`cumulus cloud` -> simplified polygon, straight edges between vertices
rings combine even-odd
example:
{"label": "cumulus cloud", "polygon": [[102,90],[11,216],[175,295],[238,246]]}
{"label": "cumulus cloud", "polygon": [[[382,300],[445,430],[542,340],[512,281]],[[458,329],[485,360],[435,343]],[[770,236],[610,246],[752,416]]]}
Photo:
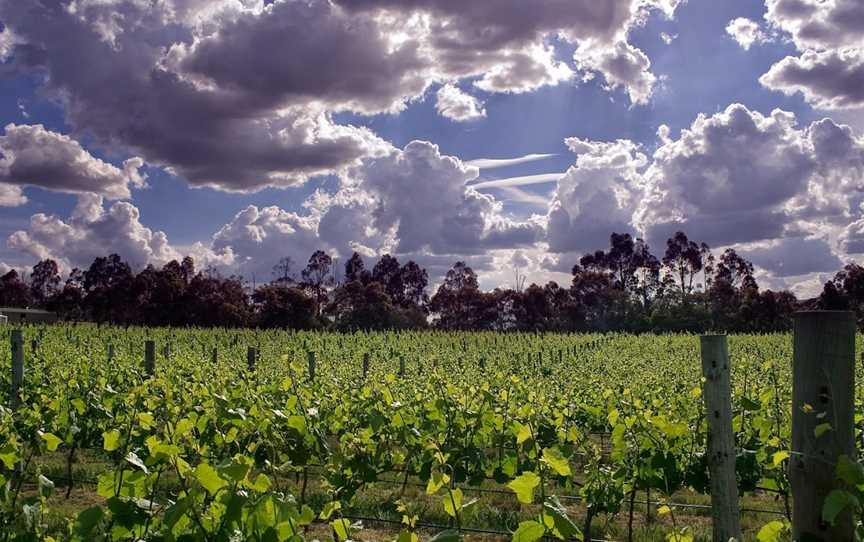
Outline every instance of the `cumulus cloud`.
{"label": "cumulus cloud", "polygon": [[547,230],[549,246],[553,252],[586,252],[607,246],[610,232],[633,232],[633,216],[643,192],[640,172],[646,165],[648,160],[637,144],[627,140],[600,142],[570,137],[566,142],[571,151],[577,154],[576,162],[558,182],[557,188],[549,208]]}
{"label": "cumulus cloud", "polygon": [[799,57],[788,56],[772,66],[769,71],[759,79],[764,86],[792,95],[800,92],[808,102],[819,108],[828,109],[852,108],[864,106],[864,48],[848,48],[847,49],[820,51],[806,51]]}
{"label": "cumulus cloud", "polygon": [[653,162],[645,174],[648,191],[637,213],[637,222],[651,240],[661,240],[677,230],[682,230],[712,245],[719,246],[778,238],[799,226],[795,221],[832,222],[845,219],[859,206],[862,175],[861,161],[864,144],[854,136],[849,128],[824,120],[802,128],[797,127],[794,114],[777,110],[766,116],[736,104],[713,116],[701,115],[675,140],[667,138],[654,154]]}
{"label": "cumulus cloud", "polygon": [[864,218],[861,218],[849,224],[843,231],[840,238],[841,249],[848,254],[864,254]]}
{"label": "cumulus cloud", "polygon": [[753,44],[760,43],[767,41],[768,37],[757,22],[747,18],[740,17],[730,21],[726,28],[726,32],[745,50],[749,50]]}
{"label": "cumulus cloud", "polygon": [[481,101],[475,97],[465,93],[459,88],[452,84],[446,84],[439,89],[436,94],[436,110],[438,114],[453,121],[460,122],[475,120],[486,116],[486,112]]}
{"label": "cumulus cloud", "polygon": [[579,68],[584,72],[591,74],[598,72],[604,76],[608,86],[612,89],[622,87],[626,90],[632,103],[637,104],[645,104],[651,96],[657,78],[650,71],[651,63],[646,54],[639,49],[623,41],[619,41],[610,48],[597,48],[591,41],[581,45],[574,55],[574,60]]}
{"label": "cumulus cloud", "polygon": [[513,222],[501,216],[501,204],[489,195],[481,194],[465,184],[479,176],[477,168],[464,164],[457,158],[442,155],[437,146],[427,142],[414,141],[401,150],[381,159],[372,160],[351,172],[350,177],[362,190],[371,195],[373,203],[372,214],[374,227],[380,232],[393,231],[398,241],[396,252],[413,252],[425,250],[440,254],[466,254],[501,246],[515,246],[532,243],[542,234],[539,224]]}
{"label": "cumulus cloud", "polygon": [[[12,204],[25,202],[20,191],[20,186],[35,186],[54,191],[79,194],[86,193],[97,194],[112,199],[128,199],[131,195],[130,186],[139,188],[145,186],[145,176],[138,171],[143,165],[143,160],[137,157],[126,160],[122,169],[94,157],[72,138],[46,129],[41,125],[22,125],[8,124],[0,140],[0,184],[0,191],[10,194]],[[0,195],[0,201],[8,200]]]}
{"label": "cumulus cloud", "polygon": [[779,29],[789,34],[800,50],[811,49],[820,50],[850,46],[864,46],[864,37],[861,32],[861,26],[864,21],[864,4],[856,0],[766,0],[767,12],[764,19]]}
{"label": "cumulus cloud", "polygon": [[134,265],[141,266],[150,263],[165,263],[180,256],[169,244],[164,232],[152,230],[141,224],[139,209],[127,202],[116,202],[104,210],[101,196],[85,195],[79,197],[79,201],[70,219],[64,220],[56,216],[39,213],[32,216],[28,229],[14,232],[7,240],[8,247],[37,259],[54,258],[66,269],[89,266],[94,258],[112,253],[120,254]]}
{"label": "cumulus cloud", "polygon": [[864,4],[858,0],[766,0],[767,11],[765,18],[772,27],[789,37],[801,53],[798,57],[790,55],[774,65],[760,80],[763,86],[789,94],[801,93],[807,101],[819,108],[834,109],[864,106],[864,94],[861,89],[864,84],[864,34],[861,30],[864,23]]}
{"label": "cumulus cloud", "polygon": [[15,207],[23,205],[29,200],[25,197],[22,190],[19,186],[4,184],[0,183],[0,207]]}

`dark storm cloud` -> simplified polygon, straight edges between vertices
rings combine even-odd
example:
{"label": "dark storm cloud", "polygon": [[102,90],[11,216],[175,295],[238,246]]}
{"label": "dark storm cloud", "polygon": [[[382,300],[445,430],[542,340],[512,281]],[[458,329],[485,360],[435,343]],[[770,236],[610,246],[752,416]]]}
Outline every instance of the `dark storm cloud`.
{"label": "dark storm cloud", "polygon": [[366,15],[351,14],[324,2],[295,2],[275,2],[259,13],[245,13],[222,24],[218,33],[197,42],[179,61],[183,71],[207,77],[223,88],[240,90],[244,93],[264,100],[275,99],[287,104],[301,104],[320,100],[335,109],[348,109],[358,112],[376,113],[397,108],[408,98],[422,94],[429,83],[430,60],[421,57],[418,41],[410,40],[392,50],[381,25]]}
{"label": "dark storm cloud", "polygon": [[[130,1],[93,5],[87,10],[72,14],[67,3],[3,2],[0,6],[0,17],[25,44],[16,46],[12,55],[19,68],[45,73],[47,87],[64,105],[68,120],[77,130],[91,134],[103,144],[126,147],[144,155],[151,162],[161,164],[198,185],[215,185],[228,190],[250,190],[271,184],[284,185],[300,183],[306,176],[334,171],[386,146],[369,131],[333,124],[325,115],[306,110],[277,111],[282,96],[248,93],[235,89],[198,85],[163,67],[163,52],[176,42],[192,39],[184,28],[163,24],[155,10]],[[107,36],[98,31],[107,11],[126,25]]]}

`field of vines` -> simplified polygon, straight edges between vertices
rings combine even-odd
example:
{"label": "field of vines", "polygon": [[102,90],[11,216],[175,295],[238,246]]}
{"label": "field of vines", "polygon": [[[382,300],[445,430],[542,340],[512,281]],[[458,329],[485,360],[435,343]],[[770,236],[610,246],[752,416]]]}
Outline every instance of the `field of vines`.
{"label": "field of vines", "polygon": [[[399,542],[477,540],[712,540],[698,336],[688,335],[564,335],[421,332],[340,335],[283,331],[185,330],[57,325],[24,327],[25,372],[17,409],[9,398],[12,378],[9,326],[0,331],[0,542],[48,540],[112,541],[117,540],[190,541],[395,540]],[[791,339],[790,335],[730,336],[738,482],[745,540],[788,540]],[[155,342],[155,367],[144,366],[147,340]]]}

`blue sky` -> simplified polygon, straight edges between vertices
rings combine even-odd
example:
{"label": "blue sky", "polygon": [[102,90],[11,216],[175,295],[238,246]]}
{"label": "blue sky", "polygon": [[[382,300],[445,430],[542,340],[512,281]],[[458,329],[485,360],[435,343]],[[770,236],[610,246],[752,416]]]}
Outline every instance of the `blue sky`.
{"label": "blue sky", "polygon": [[[282,253],[302,262],[316,243],[344,258],[356,249],[370,257],[391,251],[441,269],[460,258],[475,264],[488,287],[507,281],[515,258],[525,263],[531,279],[557,278],[589,247],[602,248],[601,231],[625,228],[652,241],[677,224],[753,256],[767,285],[812,290],[835,265],[854,258],[861,201],[843,194],[843,187],[863,173],[859,97],[839,83],[830,89],[783,64],[852,49],[860,60],[861,33],[843,26],[844,18],[822,5],[805,18],[783,19],[783,0],[689,0],[613,0],[601,23],[583,23],[597,9],[584,2],[539,1],[538,8],[560,13],[516,24],[503,15],[441,1],[312,2],[303,9],[296,0],[283,0],[266,7],[255,1],[186,2],[183,9],[166,0],[145,9],[132,0],[62,0],[63,15],[46,8],[29,12],[9,0],[0,1],[6,52],[0,87],[0,118],[4,125],[42,125],[43,131],[10,135],[0,149],[10,162],[0,181],[27,197],[0,208],[0,266],[25,267],[45,256],[56,257],[67,268],[83,265],[100,249],[117,251],[139,266],[189,252],[227,272],[264,275]],[[218,116],[211,134],[193,125],[206,92],[185,106],[182,92],[167,91],[156,106],[113,102],[111,85],[117,85],[116,96],[139,96],[135,83],[152,92],[164,90],[146,78],[156,66],[185,83],[207,85],[220,104],[200,108]],[[740,136],[789,143],[813,169],[806,177],[780,176],[773,157],[748,156],[719,147],[721,134],[741,128],[745,116],[758,128]],[[540,43],[573,73],[565,80],[539,85],[507,60],[535,48]],[[811,124],[826,117],[852,123],[849,155],[838,161],[818,154]],[[750,206],[741,217],[697,197],[718,182],[719,197],[747,198],[748,182],[741,174],[766,177],[764,206]],[[486,110],[483,117],[459,120],[440,114],[438,90],[448,83]],[[462,184],[555,172],[566,179],[517,187],[521,192],[493,188],[462,194]],[[472,170],[470,160],[516,158],[536,152],[552,156],[501,168]],[[612,72],[618,54],[636,50],[651,62],[621,76]],[[294,25],[292,17],[317,27],[326,38],[293,38],[270,28]],[[147,186],[124,174],[124,160],[140,156]],[[427,17],[426,35],[397,36],[418,14]],[[494,44],[471,42],[472,31],[488,27],[504,37]],[[383,39],[404,53],[375,62],[376,46]],[[737,18],[756,40],[746,51],[739,33],[726,29]],[[794,263],[797,275],[787,277],[776,262],[788,257],[814,260]],[[653,78],[649,96],[633,97],[646,73]],[[473,48],[478,53],[467,67],[449,60]],[[152,118],[177,106],[177,117],[189,110],[189,120]],[[800,30],[807,27],[831,30],[821,42]],[[776,108],[795,115],[791,126],[771,116]],[[439,21],[457,21],[455,34],[443,36]],[[30,219],[41,212],[55,221],[33,227]],[[362,21],[343,35],[342,16]],[[207,167],[208,154],[225,160],[225,168]],[[702,144],[699,165],[685,146]],[[49,28],[69,28],[69,38],[49,35]],[[811,205],[815,195],[829,192],[834,200]],[[335,140],[328,139],[333,128],[353,127]],[[507,83],[484,83],[496,69]],[[318,139],[302,148],[297,143],[312,132]],[[857,9],[852,0],[837,2],[837,9]],[[78,165],[58,163],[80,151]],[[733,233],[736,222],[758,231]],[[441,45],[443,37],[458,42],[453,50]],[[408,45],[426,48],[422,60]],[[208,16],[221,31],[205,30]],[[384,16],[405,18],[389,27]],[[779,195],[773,186],[788,183],[788,190]],[[768,83],[759,79],[770,71],[777,75]],[[107,174],[99,160],[116,166]],[[47,152],[51,144],[69,152]],[[770,214],[777,221],[753,221]],[[244,58],[255,66],[245,73]]]}

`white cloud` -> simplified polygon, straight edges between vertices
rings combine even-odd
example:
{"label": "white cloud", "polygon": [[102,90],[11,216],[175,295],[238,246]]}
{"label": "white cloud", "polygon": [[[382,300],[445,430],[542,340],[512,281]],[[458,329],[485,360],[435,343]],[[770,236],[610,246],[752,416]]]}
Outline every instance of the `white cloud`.
{"label": "white cloud", "polygon": [[425,250],[440,254],[474,253],[483,249],[533,243],[541,232],[537,224],[512,222],[501,216],[501,205],[491,196],[480,194],[465,183],[478,177],[478,170],[461,162],[458,158],[441,155],[437,146],[427,142],[415,141],[386,158],[371,161],[352,171],[349,176],[361,190],[371,195],[375,205],[371,210],[374,228],[382,232],[392,230],[398,240],[396,252],[414,252]]}
{"label": "white cloud", "polygon": [[778,32],[788,36],[800,52],[799,56],[789,56],[774,65],[760,80],[765,87],[791,95],[800,92],[808,102],[819,108],[834,109],[864,106],[864,37],[862,26],[864,22],[864,4],[858,0],[766,0],[767,12],[765,16],[768,23]]}
{"label": "white cloud", "polygon": [[26,204],[28,200],[19,186],[4,184],[0,183],[0,207],[17,207]]}
{"label": "white cloud", "polygon": [[471,184],[471,188],[478,190],[484,189],[522,186],[555,182],[565,175],[565,173],[546,173],[540,174],[512,177],[499,179],[484,180]]}
{"label": "white cloud", "polygon": [[142,188],[146,185],[146,176],[139,172],[144,160],[136,157],[125,160],[122,169],[94,157],[72,138],[46,129],[41,125],[23,125],[7,124],[5,132],[0,138],[0,194],[6,192],[7,198],[0,196],[0,201],[22,204],[26,201],[21,194],[20,186],[35,186],[53,191],[80,194],[93,193],[113,199],[126,199],[131,196],[130,187]]}
{"label": "white cloud", "polygon": [[596,71],[603,75],[609,88],[614,89],[620,87],[624,88],[633,104],[643,104],[647,103],[653,92],[657,77],[650,72],[651,62],[644,52],[624,41],[620,41],[608,48],[600,48],[590,41],[580,44],[574,56],[574,61],[579,69],[585,73],[589,79]]}
{"label": "white cloud", "polygon": [[862,194],[854,187],[862,182],[862,141],[854,136],[849,128],[824,120],[799,129],[793,114],[777,110],[766,116],[736,104],[710,117],[701,114],[689,129],[682,130],[678,140],[667,139],[655,153],[653,162],[645,174],[649,190],[637,213],[637,222],[651,239],[663,239],[678,229],[716,246],[778,238],[797,229],[810,227],[814,224],[844,221],[858,206]]}
{"label": "white cloud", "polygon": [[798,57],[788,56],[772,66],[770,70],[760,78],[760,82],[766,87],[779,90],[788,95],[793,95],[800,92],[808,102],[816,107],[824,109],[836,109],[864,107],[864,48],[847,48],[824,51],[806,51]]}
{"label": "white cloud", "polygon": [[557,156],[556,154],[530,154],[519,157],[498,159],[492,159],[486,158],[467,161],[465,163],[470,166],[476,167],[482,170],[494,169],[512,166],[551,158]]}
{"label": "white cloud", "polygon": [[671,34],[664,32],[660,34],[661,40],[667,45],[671,45],[673,41],[674,41],[678,38],[678,34]]}
{"label": "white cloud", "polygon": [[7,241],[8,247],[37,259],[54,258],[66,270],[76,267],[88,267],[95,257],[118,253],[134,265],[142,266],[148,263],[162,264],[181,256],[168,243],[166,235],[160,231],[154,231],[141,224],[139,210],[128,202],[117,202],[104,210],[101,196],[79,196],[79,202],[70,218],[65,221],[59,217],[40,213],[32,215],[28,229],[14,232]]}
{"label": "white cloud", "polygon": [[475,97],[465,93],[455,85],[451,84],[446,84],[437,91],[436,98],[436,110],[438,114],[444,117],[457,122],[463,122],[480,119],[486,117],[486,112],[481,101]]}
{"label": "white cloud", "polygon": [[647,163],[647,158],[640,150],[638,145],[630,141],[599,142],[570,137],[566,144],[577,156],[576,162],[558,182],[558,186],[548,212],[547,232],[550,249],[555,252],[584,252],[605,247],[612,232],[623,233],[633,231],[633,215],[643,191],[640,173]]}
{"label": "white cloud", "polygon": [[726,28],[726,32],[745,50],[749,50],[753,44],[760,43],[768,40],[768,37],[757,22],[747,18],[740,17],[730,21]]}

